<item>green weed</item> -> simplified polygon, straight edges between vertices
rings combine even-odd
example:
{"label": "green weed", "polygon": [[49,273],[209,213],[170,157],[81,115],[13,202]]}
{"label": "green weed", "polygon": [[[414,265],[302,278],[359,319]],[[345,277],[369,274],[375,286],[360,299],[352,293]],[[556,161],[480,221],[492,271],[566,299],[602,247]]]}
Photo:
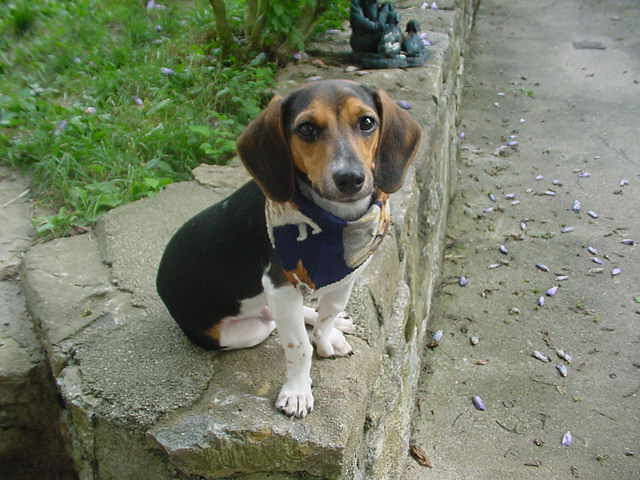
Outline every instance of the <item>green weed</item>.
{"label": "green weed", "polygon": [[166,2],[167,9],[147,11],[141,1],[49,0],[38,7],[12,7],[0,2],[0,163],[30,171],[39,202],[56,210],[54,215],[37,219],[36,228],[44,235],[62,235],[73,227],[91,225],[101,213],[119,205],[151,195],[169,183],[190,178],[190,170],[202,162],[224,164],[233,156],[236,138],[246,123],[261,110],[274,79],[274,66],[267,64],[249,66],[217,57],[217,45],[210,38],[212,16],[208,2]]}

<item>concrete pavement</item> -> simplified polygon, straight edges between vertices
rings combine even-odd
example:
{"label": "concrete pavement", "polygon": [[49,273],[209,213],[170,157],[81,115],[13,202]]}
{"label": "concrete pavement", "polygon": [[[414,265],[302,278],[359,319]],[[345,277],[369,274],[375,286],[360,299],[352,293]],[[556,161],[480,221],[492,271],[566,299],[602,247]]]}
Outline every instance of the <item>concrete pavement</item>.
{"label": "concrete pavement", "polygon": [[[640,219],[640,3],[633,1],[509,1],[485,0],[481,5],[467,63],[462,129],[465,135],[457,196],[450,211],[445,271],[430,329],[444,331],[441,345],[426,351],[412,443],[424,450],[433,468],[426,468],[409,458],[404,478],[424,480],[564,479],[637,480],[640,474],[640,297]],[[472,396],[481,396],[487,410],[474,408]],[[536,349],[551,359],[546,363],[531,356]],[[571,446],[560,445],[566,432],[573,434]],[[556,348],[571,354],[571,362],[559,358]],[[576,199],[582,204],[579,214],[571,210]],[[459,285],[460,275],[470,280],[466,288]],[[553,286],[559,287],[554,297],[544,293]],[[559,364],[568,370],[565,378],[559,373]],[[635,239],[636,245],[622,244],[623,239]],[[534,265],[546,264],[548,273]]]}

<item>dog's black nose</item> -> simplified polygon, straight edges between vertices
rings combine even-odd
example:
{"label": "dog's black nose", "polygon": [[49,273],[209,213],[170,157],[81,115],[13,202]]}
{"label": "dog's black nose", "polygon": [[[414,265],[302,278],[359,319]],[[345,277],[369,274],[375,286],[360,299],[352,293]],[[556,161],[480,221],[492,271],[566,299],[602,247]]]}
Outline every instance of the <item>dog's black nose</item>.
{"label": "dog's black nose", "polygon": [[341,193],[348,194],[354,194],[360,191],[364,183],[365,179],[364,174],[361,172],[350,170],[345,170],[334,173],[333,178],[336,186]]}

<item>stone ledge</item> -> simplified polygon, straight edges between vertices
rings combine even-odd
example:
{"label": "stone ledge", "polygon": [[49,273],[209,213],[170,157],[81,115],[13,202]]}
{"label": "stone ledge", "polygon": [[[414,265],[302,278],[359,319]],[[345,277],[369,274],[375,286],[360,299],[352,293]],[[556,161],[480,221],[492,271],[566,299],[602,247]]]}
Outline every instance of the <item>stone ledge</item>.
{"label": "stone ledge", "polygon": [[[349,358],[315,361],[312,370],[317,409],[306,420],[286,419],[272,406],[284,374],[281,348],[275,335],[256,348],[221,354],[205,352],[190,344],[164,309],[154,290],[155,273],[164,246],[174,231],[190,216],[228,195],[247,178],[241,167],[201,167],[194,173],[197,181],[171,185],[157,196],[118,208],[102,217],[93,234],[58,240],[32,248],[23,264],[23,286],[32,315],[65,405],[65,422],[70,433],[70,448],[81,479],[137,478],[170,479],[205,478],[275,478],[396,479],[408,447],[410,421],[434,282],[439,275],[442,241],[458,145],[456,127],[462,71],[461,54],[477,0],[458,0],[446,10],[432,11],[413,8],[403,18],[417,17],[427,31],[435,25],[431,58],[425,67],[406,70],[380,70],[361,76],[333,66],[320,70],[313,64],[296,65],[282,71],[278,90],[283,93],[311,76],[350,78],[389,91],[395,99],[411,101],[413,114],[425,129],[425,141],[402,190],[392,197],[394,234],[388,237],[355,287],[348,309],[357,323],[357,333],[350,339],[356,354]],[[314,46],[321,57],[324,52],[341,44],[335,40]]]}

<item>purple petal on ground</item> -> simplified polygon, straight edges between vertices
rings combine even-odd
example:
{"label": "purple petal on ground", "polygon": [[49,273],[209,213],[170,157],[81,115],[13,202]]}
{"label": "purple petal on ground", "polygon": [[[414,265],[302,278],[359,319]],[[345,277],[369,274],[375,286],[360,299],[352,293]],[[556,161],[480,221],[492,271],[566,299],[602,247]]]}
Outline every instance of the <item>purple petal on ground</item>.
{"label": "purple petal on ground", "polygon": [[572,210],[577,213],[580,212],[582,206],[580,201],[578,200],[574,200],[572,206]]}
{"label": "purple petal on ground", "polygon": [[175,71],[170,68],[166,67],[161,67],[160,72],[161,70],[161,73],[168,76],[176,74],[175,73]]}
{"label": "purple petal on ground", "polygon": [[523,232],[524,231],[527,229],[527,223],[525,222],[520,222],[520,228]]}
{"label": "purple petal on ground", "polygon": [[513,200],[511,203],[511,205],[515,205],[514,206],[519,204],[522,202],[519,200]]}
{"label": "purple petal on ground", "polygon": [[568,279],[570,277],[566,275],[558,275],[560,276],[556,276],[556,280],[559,281],[564,281]]}
{"label": "purple petal on ground", "polygon": [[546,265],[542,264],[536,264],[535,267],[544,272],[548,272],[550,271],[548,267]]}
{"label": "purple petal on ground", "polygon": [[591,259],[593,263],[600,264],[598,265],[603,265],[604,263],[604,261],[597,257],[592,257]]}
{"label": "purple petal on ground", "polygon": [[540,180],[544,179],[544,176],[540,174],[536,176],[535,179],[536,180]]}
{"label": "purple petal on ground", "polygon": [[495,207],[487,207],[482,210],[483,213],[489,213],[493,212],[494,208]]}
{"label": "purple petal on ground", "polygon": [[616,267],[612,269],[611,274],[612,276],[616,276],[620,274],[622,271],[621,269]]}
{"label": "purple petal on ground", "polygon": [[496,197],[494,193],[489,193],[488,196],[491,201],[496,202]]}
{"label": "purple petal on ground", "polygon": [[133,96],[132,99],[135,104],[139,106],[143,106],[144,105],[143,101],[140,97],[136,96]]}
{"label": "purple petal on ground", "polygon": [[435,342],[439,342],[442,340],[443,336],[443,332],[442,330],[438,330],[433,333],[432,338]]}
{"label": "purple petal on ground", "polygon": [[399,107],[403,109],[408,110],[412,109],[412,105],[410,102],[402,100],[399,100],[396,102]]}
{"label": "purple petal on ground", "polygon": [[567,377],[568,373],[568,370],[566,366],[564,365],[559,364],[555,366],[561,376],[563,377]]}
{"label": "purple petal on ground", "polygon": [[505,255],[508,254],[508,248],[504,245],[500,245],[499,248],[500,253],[505,254]]}
{"label": "purple petal on ground", "polygon": [[591,176],[592,175],[588,172],[580,172],[579,174],[578,172],[578,177],[585,178],[587,178]]}
{"label": "purple petal on ground", "polygon": [[619,185],[621,187],[629,185],[629,180],[625,178],[624,178],[620,180]]}
{"label": "purple petal on ground", "polygon": [[550,362],[550,358],[545,354],[542,352],[535,350],[532,352],[532,356],[537,359],[543,362]]}
{"label": "purple petal on ground", "polygon": [[548,296],[552,297],[556,295],[559,287],[557,286],[555,286],[550,288],[544,293]]}
{"label": "purple petal on ground", "polygon": [[460,132],[459,134],[459,138],[462,139],[466,138],[465,137],[465,132]]}
{"label": "purple petal on ground", "polygon": [[555,178],[552,182],[553,185],[562,186],[562,184],[560,180],[556,179]]}
{"label": "purple petal on ground", "polygon": [[481,398],[482,397],[475,395],[477,396],[473,396],[472,401],[473,404],[475,408],[481,411],[485,411],[486,410],[486,406],[484,402]]}
{"label": "purple petal on ground", "polygon": [[635,245],[635,241],[632,239],[624,239],[620,242],[625,245],[629,245],[631,246]]}
{"label": "purple petal on ground", "polygon": [[516,194],[514,193],[507,193],[509,194],[505,194],[504,197],[506,199],[511,200],[516,198]]}
{"label": "purple petal on ground", "polygon": [[588,246],[587,249],[588,252],[594,255],[596,255],[598,254],[598,250],[595,248],[591,246]]}
{"label": "purple petal on ground", "polygon": [[66,128],[68,124],[68,120],[62,120],[57,123],[53,133],[56,136],[61,134]]}
{"label": "purple petal on ground", "polygon": [[430,8],[433,10],[438,10],[438,6],[437,6],[436,2],[434,2],[432,3]]}
{"label": "purple petal on ground", "polygon": [[546,190],[544,193],[544,195],[551,196],[555,196],[556,194],[556,192],[552,190]]}
{"label": "purple petal on ground", "polygon": [[563,435],[561,442],[561,445],[566,447],[571,446],[573,442],[573,438],[571,433],[572,432],[568,431]]}
{"label": "purple petal on ground", "polygon": [[586,213],[592,218],[596,219],[600,216],[597,213],[591,210],[590,210]]}
{"label": "purple petal on ground", "polygon": [[495,263],[493,264],[488,265],[487,269],[493,269],[498,268],[502,265],[498,263]]}
{"label": "purple petal on ground", "polygon": [[571,363],[573,359],[572,356],[563,350],[561,349],[556,349],[556,353],[558,356],[560,358],[564,360],[569,363]]}
{"label": "purple petal on ground", "polygon": [[507,142],[507,146],[512,147],[518,146],[519,144],[519,142],[514,140]]}
{"label": "purple petal on ground", "polygon": [[561,228],[560,233],[568,233],[574,231],[575,227],[570,226],[566,226]]}
{"label": "purple petal on ground", "polygon": [[462,287],[464,287],[468,285],[469,283],[469,279],[468,279],[464,276],[460,276],[458,280],[458,284]]}
{"label": "purple petal on ground", "polygon": [[540,296],[537,301],[538,306],[543,307],[545,303],[545,300],[543,296]]}

